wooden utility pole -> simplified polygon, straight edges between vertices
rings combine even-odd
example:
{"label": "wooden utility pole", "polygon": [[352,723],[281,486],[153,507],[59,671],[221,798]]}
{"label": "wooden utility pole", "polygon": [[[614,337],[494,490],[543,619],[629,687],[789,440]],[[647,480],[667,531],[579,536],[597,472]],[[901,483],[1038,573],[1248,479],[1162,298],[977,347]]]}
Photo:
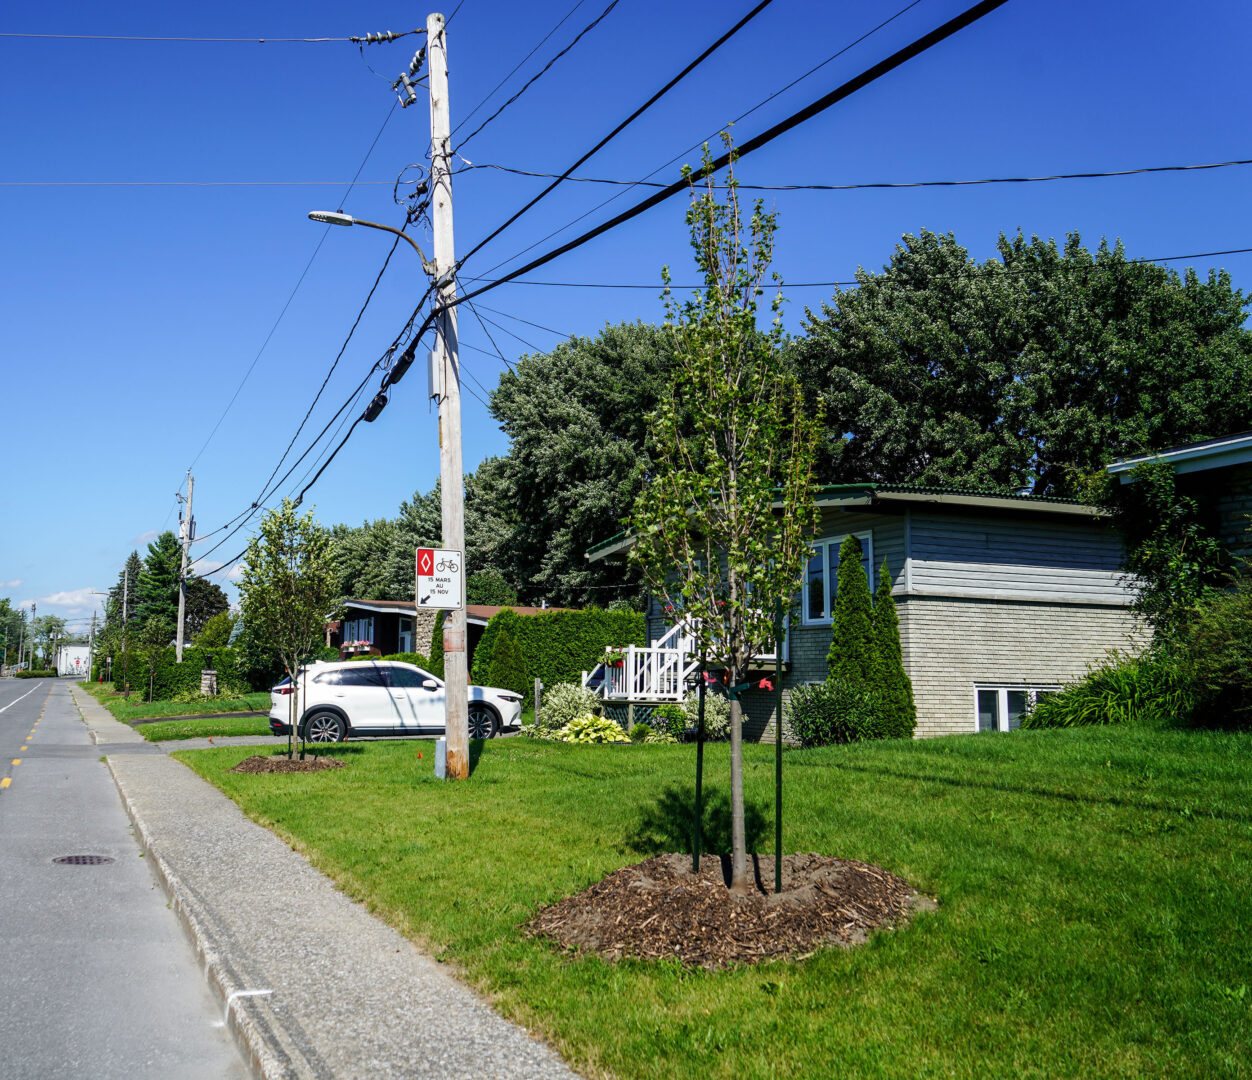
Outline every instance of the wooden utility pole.
{"label": "wooden utility pole", "polygon": [[[437,293],[436,362],[442,372],[439,411],[442,547],[464,553],[464,522],[460,387],[456,308],[450,305],[456,297],[450,149],[450,119],[445,21],[443,15],[435,12],[427,18],[427,37],[431,132],[431,217]],[[447,778],[464,780],[469,776],[468,683],[466,640],[466,617],[463,594],[460,607],[448,611],[443,631],[446,707]]]}
{"label": "wooden utility pole", "polygon": [[180,538],[182,545],[182,551],[179,581],[179,594],[176,639],[176,661],[181,664],[183,658],[186,603],[186,583],[190,544],[193,536],[194,522],[192,515],[192,503],[194,479],[188,469],[187,481],[186,514],[180,516]]}

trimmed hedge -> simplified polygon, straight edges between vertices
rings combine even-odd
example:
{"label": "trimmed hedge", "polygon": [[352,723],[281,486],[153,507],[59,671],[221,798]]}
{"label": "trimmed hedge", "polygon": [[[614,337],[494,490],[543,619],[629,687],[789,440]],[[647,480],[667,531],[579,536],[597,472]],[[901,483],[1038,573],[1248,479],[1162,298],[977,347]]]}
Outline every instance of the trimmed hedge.
{"label": "trimmed hedge", "polygon": [[508,629],[504,629],[496,636],[488,681],[486,685],[508,690],[525,696],[528,681],[524,658],[516,640]]}
{"label": "trimmed hedge", "polygon": [[445,678],[443,642],[443,629],[447,614],[445,610],[440,610],[436,616],[432,634],[431,649],[427,668],[432,674],[441,679]]}
{"label": "trimmed hedge", "polygon": [[428,658],[416,652],[389,654],[379,658],[386,661],[396,661],[411,664],[432,673],[429,665],[430,663]]}
{"label": "trimmed hedge", "polygon": [[[222,648],[205,650],[197,647],[184,648],[184,662],[177,664],[175,647],[169,646],[158,651],[155,669],[152,673],[152,700],[168,700],[178,695],[200,691],[201,670],[208,668],[208,655],[213,655],[213,670],[217,671],[219,692],[238,693],[251,689],[244,675],[238,668],[238,658],[234,649]],[[149,657],[135,650],[129,657],[129,679],[132,693],[140,693],[146,700],[149,690]],[[125,657],[115,657],[113,665],[114,686],[117,691],[124,691]],[[256,689],[269,689],[265,686]]]}
{"label": "trimmed hedge", "polygon": [[506,608],[491,619],[475,651],[472,678],[475,684],[488,686],[496,636],[506,627],[516,641],[523,658],[527,683],[525,694],[527,708],[533,703],[533,680],[538,677],[547,687],[562,682],[580,682],[581,672],[592,668],[602,660],[606,646],[646,645],[646,625],[644,615],[635,612],[592,609],[577,611],[556,611],[524,616]]}
{"label": "trimmed hedge", "polygon": [[15,677],[21,679],[57,677],[57,671],[49,669],[28,669],[15,673]]}

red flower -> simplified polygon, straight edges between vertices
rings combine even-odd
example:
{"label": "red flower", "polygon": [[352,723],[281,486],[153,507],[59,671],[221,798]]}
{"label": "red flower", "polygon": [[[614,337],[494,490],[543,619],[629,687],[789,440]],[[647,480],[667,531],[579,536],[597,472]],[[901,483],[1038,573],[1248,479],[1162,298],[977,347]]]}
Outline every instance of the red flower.
{"label": "red flower", "polygon": [[760,689],[773,690],[774,688],[772,684],[768,678],[762,678],[758,684]]}

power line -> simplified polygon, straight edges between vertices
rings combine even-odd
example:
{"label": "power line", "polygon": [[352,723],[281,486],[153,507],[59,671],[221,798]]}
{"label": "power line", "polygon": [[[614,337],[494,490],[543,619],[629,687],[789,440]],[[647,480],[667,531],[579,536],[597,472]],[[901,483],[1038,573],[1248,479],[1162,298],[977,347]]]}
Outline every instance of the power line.
{"label": "power line", "polygon": [[[777,97],[860,44],[918,5],[922,0],[911,0],[906,5],[813,67],[750,108],[730,122],[730,127],[738,123]],[[491,267],[486,273],[490,274],[500,267],[553,238],[563,231],[611,203],[628,191],[629,187],[579,215],[559,228]],[[649,177],[672,165],[687,154],[698,149],[717,133],[713,133],[680,153],[649,173]]]}
{"label": "power line", "polygon": [[[195,466],[233,406],[269,344],[318,255],[332,227],[327,225],[297,281],[260,347],[229,401],[190,464],[188,470]],[[366,152],[339,205],[348,198],[360,174],[381,137],[395,110],[397,102],[393,102],[383,122]]]}
{"label": "power line", "polygon": [[458,147],[462,147],[469,142],[492,122],[506,109],[516,101],[559,60],[574,48],[584,36],[597,26],[618,4],[620,0],[610,0],[610,2],[596,19],[589,24],[563,49],[559,52],[538,72],[533,76],[510,98],[468,135],[458,143]]}
{"label": "power line", "polygon": [[507,74],[461,119],[453,130],[453,134],[472,118],[474,114],[486,104],[498,91],[550,38],[587,0],[578,0],[574,5],[514,67],[511,71]]}
{"label": "power line", "polygon": [[261,44],[308,43],[334,43],[371,44],[397,40],[410,35],[427,33],[424,27],[402,32],[385,31],[380,33],[345,37],[297,37],[275,38],[221,37],[73,34],[0,32],[2,38],[73,40],[143,42]]}
{"label": "power line", "polygon": [[458,261],[463,263],[532,208],[571,175],[573,171],[589,159],[664,96],[705,60],[774,1],[762,0],[741,18],[664,85],[561,174],[553,178],[553,182],[479,242]]}
{"label": "power line", "polygon": [[484,304],[478,304],[477,306],[485,310],[501,316],[545,331],[564,338],[572,339],[574,335],[562,331],[558,331],[552,328],[488,306]]}
{"label": "power line", "polygon": [[506,358],[488,329],[484,320],[473,304],[469,304],[468,307],[491,344],[496,354],[510,371],[516,371],[510,361]]}
{"label": "power line", "polygon": [[453,303],[465,302],[537,268],[619,226],[686,189],[704,177],[720,171],[733,159],[741,158],[768,144],[781,135],[839,102],[1003,5],[1008,0],[983,0],[901,49],[744,143],[734,151],[729,151],[706,166],[702,166],[605,222],[505,275],[457,298]]}
{"label": "power line", "polygon": [[[1104,178],[1160,173],[1211,170],[1237,166],[1252,165],[1252,159],[1241,159],[1212,163],[1157,166],[1110,171],[1065,173],[1052,175],[898,182],[865,182],[845,184],[793,184],[775,185],[736,183],[739,190],[774,191],[840,191],[874,189],[897,189],[1033,183],[1064,180]],[[635,186],[661,188],[668,186],[660,181],[581,177],[524,170],[493,164],[468,164],[457,173],[486,168],[523,176],[566,179],[576,182],[631,187]]]}
{"label": "power line", "polygon": [[[612,289],[661,289],[665,287],[660,283],[621,283],[525,280],[514,279],[509,284],[554,287]],[[1252,247],[1239,248],[1170,256],[1127,259],[1127,263],[1144,264],[1201,259],[1232,255],[1252,253]],[[856,287],[861,283],[856,280],[841,281],[783,282],[781,288],[802,288]],[[1089,267],[1056,266],[1048,268],[1036,267],[1023,270],[1004,269],[1006,273],[1066,272],[1099,268],[1099,263],[1094,263]],[[706,288],[705,283],[695,284],[671,284],[668,288],[681,290]],[[491,279],[462,276],[461,281],[490,281]]]}

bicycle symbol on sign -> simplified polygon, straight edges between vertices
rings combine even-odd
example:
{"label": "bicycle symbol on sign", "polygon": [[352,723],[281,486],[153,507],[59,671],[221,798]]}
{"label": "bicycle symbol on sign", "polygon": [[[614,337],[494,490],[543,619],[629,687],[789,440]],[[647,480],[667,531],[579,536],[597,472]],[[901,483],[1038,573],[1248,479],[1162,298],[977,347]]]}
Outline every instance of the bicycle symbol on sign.
{"label": "bicycle symbol on sign", "polygon": [[459,564],[454,560],[446,557],[439,560],[435,567],[436,572],[445,572],[455,573],[459,571]]}

